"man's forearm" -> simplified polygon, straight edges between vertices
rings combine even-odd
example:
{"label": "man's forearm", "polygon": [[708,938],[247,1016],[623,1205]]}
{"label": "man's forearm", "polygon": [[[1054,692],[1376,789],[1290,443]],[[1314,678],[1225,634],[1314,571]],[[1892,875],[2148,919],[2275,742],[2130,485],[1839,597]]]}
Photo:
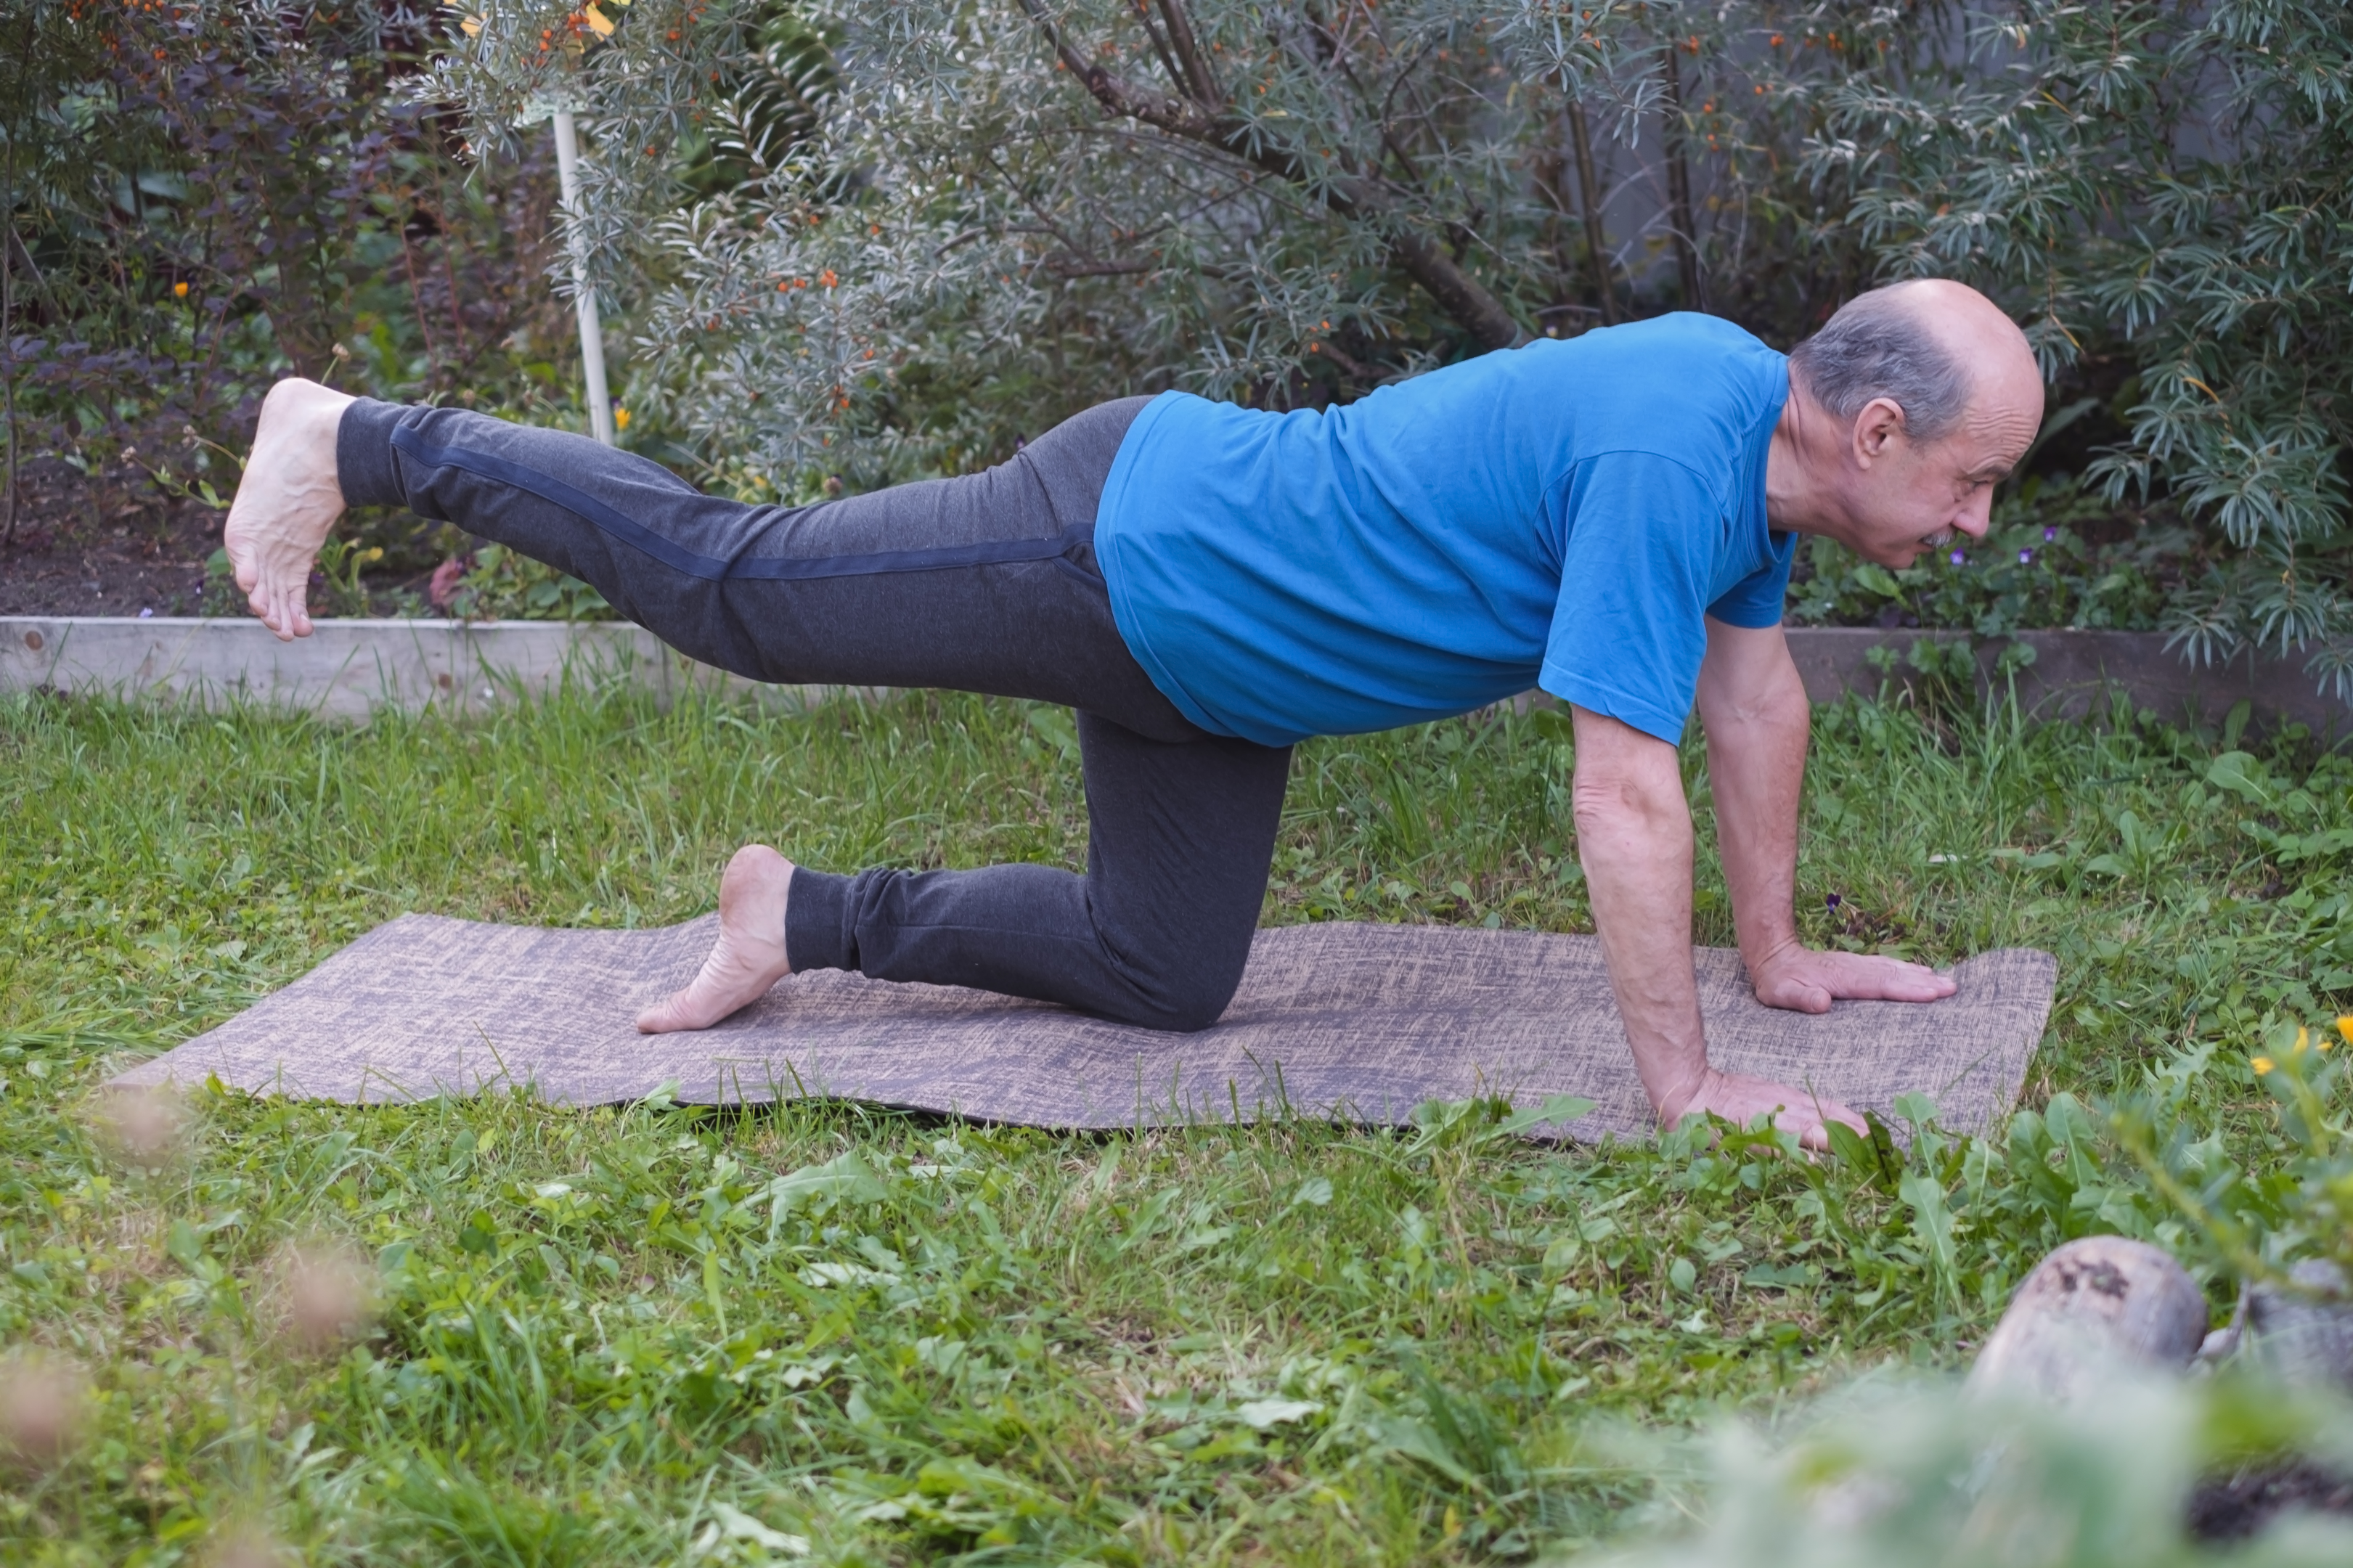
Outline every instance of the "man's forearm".
{"label": "man's forearm", "polygon": [[1742,954],[1752,974],[1799,946],[1794,910],[1798,824],[1810,718],[1806,692],[1778,627],[1755,631],[1711,624],[1709,651],[1699,685],[1698,705],[1708,740],[1708,770],[1721,856]]}
{"label": "man's forearm", "polygon": [[[1710,620],[1697,701],[1705,729],[1720,852],[1732,900],[1741,952],[1757,998],[1768,1005],[1821,1014],[1839,998],[1931,1001],[1954,993],[1954,982],[1921,965],[1888,957],[1810,951],[1799,939],[1794,907],[1799,816],[1810,714],[1804,689],[1779,627],[1737,628]],[[1832,1119],[1852,1121],[1843,1108],[1829,1108]]]}
{"label": "man's forearm", "polygon": [[1613,987],[1641,1082],[1662,1117],[1672,1121],[1698,1090],[1708,1067],[1691,949],[1692,829],[1674,747],[1604,716],[1574,708],[1577,764],[1574,795],[1578,846]]}

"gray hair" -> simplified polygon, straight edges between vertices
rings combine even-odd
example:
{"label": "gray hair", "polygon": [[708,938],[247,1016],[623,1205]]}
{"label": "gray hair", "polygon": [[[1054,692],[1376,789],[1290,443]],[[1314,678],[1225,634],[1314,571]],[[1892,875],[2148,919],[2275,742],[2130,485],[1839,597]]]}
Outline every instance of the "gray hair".
{"label": "gray hair", "polygon": [[1873,398],[1890,399],[1903,410],[1908,437],[1918,442],[1936,441],[1958,424],[1967,410],[1973,382],[1967,370],[1923,322],[1917,309],[1898,298],[1901,283],[1866,292],[1844,304],[1817,333],[1797,345],[1788,357],[1811,395],[1838,418],[1852,422]]}

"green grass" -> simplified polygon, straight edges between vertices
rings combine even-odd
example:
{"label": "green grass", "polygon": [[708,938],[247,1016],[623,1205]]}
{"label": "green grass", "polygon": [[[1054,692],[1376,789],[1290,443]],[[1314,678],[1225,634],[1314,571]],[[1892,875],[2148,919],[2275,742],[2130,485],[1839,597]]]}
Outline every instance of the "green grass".
{"label": "green grass", "polygon": [[[512,1098],[354,1110],[199,1095],[182,1154],[150,1170],[110,1159],[90,1118],[106,1072],[215,1023],[403,910],[550,923],[664,923],[707,909],[725,855],[756,836],[818,867],[1078,858],[1084,822],[1067,722],[1018,704],[929,698],[794,714],[578,693],[468,726],[389,718],[356,731],[242,711],[219,718],[25,695],[0,702],[0,1342],[83,1373],[90,1392],[82,1442],[54,1468],[0,1461],[0,1553],[11,1562],[200,1561],[237,1529],[263,1529],[318,1561],[518,1563],[757,1562],[795,1549],[828,1562],[1439,1562],[1514,1556],[1618,1537],[1685,1486],[1679,1460],[1630,1460],[1613,1423],[1679,1433],[1727,1408],[1771,1418],[1869,1366],[1961,1364],[2025,1268],[2065,1235],[2125,1228],[2205,1255],[2103,1148],[2079,1101],[2134,1088],[2190,1045],[2229,1047],[2197,1080],[2189,1111],[2251,1162],[2281,1146],[2242,1057],[2279,1018],[2318,1014],[2353,961],[2337,860],[2353,844],[2353,767],[2295,742],[2217,769],[2219,743],[2136,721],[2037,728],[1852,704],[1820,715],[1799,888],[1810,938],[1947,962],[1994,944],[2045,945],[2061,957],[2061,995],[2018,1129],[1989,1142],[1921,1136],[1908,1157],[1809,1166],[1762,1138],[1556,1152],[1519,1144],[1482,1105],[1433,1109],[1416,1134],[1302,1124],[1060,1137],[848,1108],[561,1110]],[[1267,915],[1590,928],[1568,829],[1563,726],[1545,716],[1472,719],[1302,751]],[[357,1343],[306,1350],[282,1323],[295,1248],[372,1259],[381,1313]],[[1729,940],[1720,886],[1701,889],[1702,940]],[[1706,832],[1702,747],[1688,757]]]}

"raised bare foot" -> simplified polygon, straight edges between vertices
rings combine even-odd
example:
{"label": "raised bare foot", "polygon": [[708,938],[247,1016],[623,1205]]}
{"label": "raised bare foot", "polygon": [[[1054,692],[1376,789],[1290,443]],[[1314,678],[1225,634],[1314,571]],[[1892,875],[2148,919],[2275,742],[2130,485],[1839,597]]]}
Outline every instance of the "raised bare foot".
{"label": "raised bare foot", "polygon": [[720,932],[716,944],[693,982],[640,1015],[637,1026],[645,1034],[704,1029],[757,1000],[789,972],[785,939],[787,897],[794,867],[777,850],[756,843],[738,849],[723,873],[719,900]]}
{"label": "raised bare foot", "polygon": [[1819,1151],[1829,1148],[1827,1122],[1837,1121],[1862,1134],[1869,1130],[1861,1116],[1843,1104],[1810,1091],[1745,1075],[1725,1073],[1710,1068],[1693,1094],[1660,1107],[1661,1123],[1671,1127],[1694,1113],[1711,1112],[1745,1128],[1762,1116],[1771,1116],[1776,1128],[1796,1134],[1802,1147]]}
{"label": "raised bare foot", "polygon": [[283,641],[311,634],[307,604],[309,578],[321,548],[345,505],[337,473],[336,442],[342,414],[355,398],[304,379],[279,381],[264,400],[255,440],[226,524],[224,542],[238,587],[247,593],[251,609]]}

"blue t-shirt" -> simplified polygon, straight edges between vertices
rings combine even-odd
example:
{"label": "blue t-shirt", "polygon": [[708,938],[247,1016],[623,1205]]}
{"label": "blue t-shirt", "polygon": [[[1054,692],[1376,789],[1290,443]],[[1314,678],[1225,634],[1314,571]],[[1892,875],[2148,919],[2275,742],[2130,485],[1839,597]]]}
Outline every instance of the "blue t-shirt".
{"label": "blue t-shirt", "polygon": [[1694,697],[1708,616],[1742,627],[1779,622],[1795,539],[1768,534],[1765,509],[1766,453],[1788,389],[1786,357],[1721,319],[1678,314],[1486,355],[1395,384],[1331,411],[1260,412],[1172,392],[1149,404],[1124,437],[1099,505],[1096,544],[1118,628],[1157,688],[1203,729],[1269,744],[1394,727],[1461,713],[1534,686],[1678,743]]}

